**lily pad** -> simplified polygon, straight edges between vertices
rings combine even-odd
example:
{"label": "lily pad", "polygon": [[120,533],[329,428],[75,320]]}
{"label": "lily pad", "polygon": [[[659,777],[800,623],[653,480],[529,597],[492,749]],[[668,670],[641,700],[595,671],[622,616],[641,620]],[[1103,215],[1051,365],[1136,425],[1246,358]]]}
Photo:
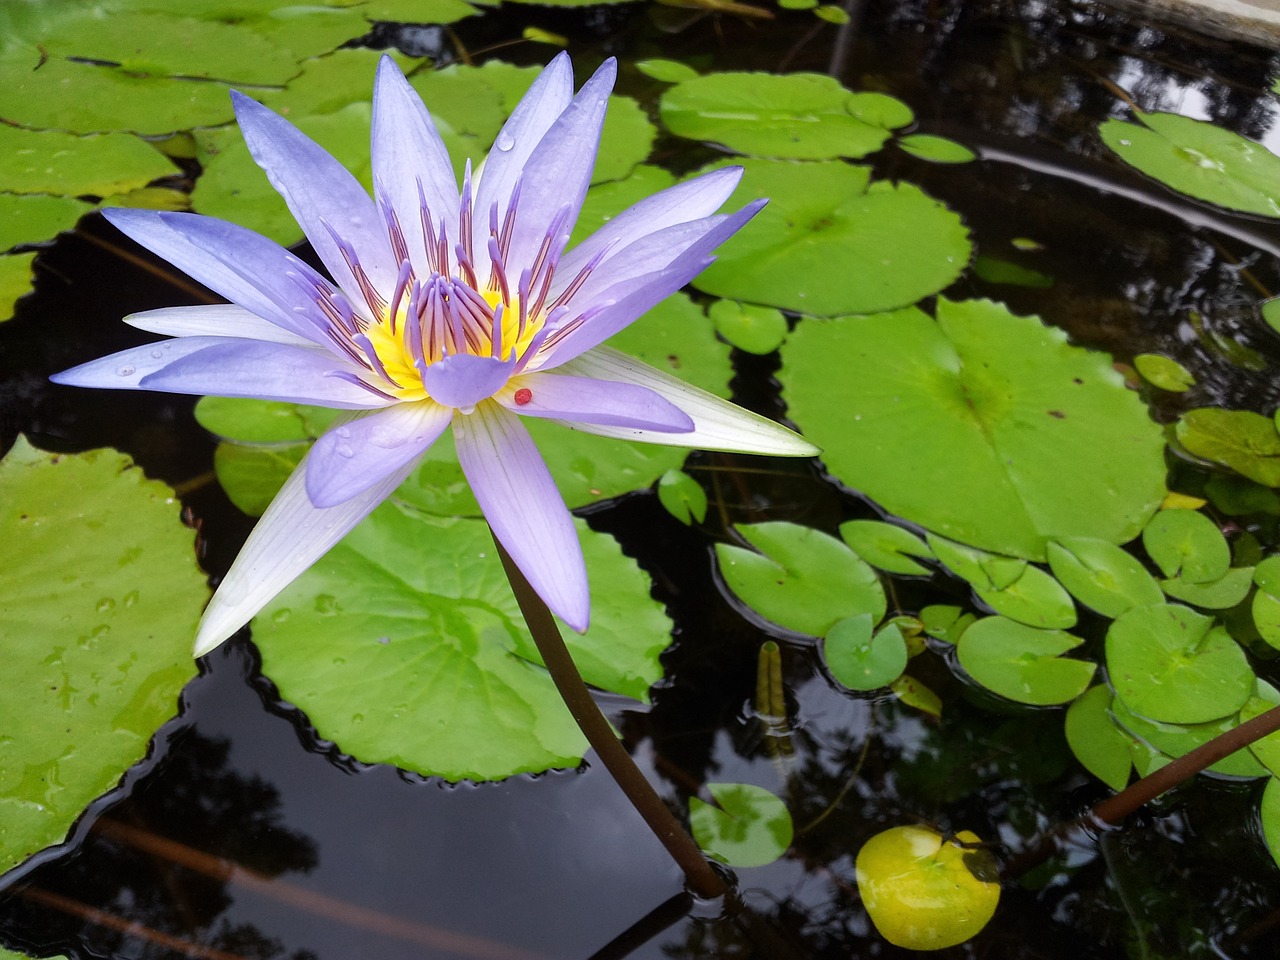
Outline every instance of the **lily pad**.
{"label": "lily pad", "polygon": [[1164,580],[1161,585],[1165,593],[1177,600],[1206,609],[1223,610],[1236,606],[1244,600],[1253,584],[1253,567],[1237,567],[1229,570],[1220,579],[1204,582],[1189,581],[1181,576]]}
{"label": "lily pad", "polygon": [[929,534],[928,543],[936,557],[951,570],[970,583],[978,597],[998,613],[1033,627],[1054,628],[1067,628],[1075,625],[1077,617],[1073,602],[1063,587],[1044,571],[1020,559],[992,554]]}
{"label": "lily pad", "polygon": [[1127,389],[1105,355],[1070,346],[1061,332],[988,301],[950,301],[939,298],[936,321],[914,307],[888,314],[801,323],[784,344],[781,376],[791,415],[811,440],[823,448],[826,465],[843,483],[868,495],[889,512],[952,539],[998,553],[1043,561],[1048,540],[1081,535],[1121,544],[1133,538],[1162,501],[1165,473],[1163,436],[1139,399]]}
{"label": "lily pad", "polygon": [[1010,700],[1035,705],[1051,705],[1069,702],[1081,694],[1088,686],[1096,669],[1093,663],[1059,656],[1083,643],[1079,638],[1063,631],[1039,629],[1002,617],[990,617],[979,620],[964,631],[957,644],[958,660],[967,673],[979,684]]}
{"label": "lily pad", "polygon": [[1114,791],[1121,791],[1127,784],[1132,766],[1129,737],[1114,724],[1110,713],[1113,697],[1107,686],[1099,685],[1091,688],[1073,702],[1067,710],[1065,721],[1065,735],[1072,752],[1084,767]]}
{"label": "lily pad", "polygon": [[[808,73],[785,75],[727,72],[694,77],[680,82],[663,94],[658,108],[664,125],[678,136],[722,145],[735,152],[755,156],[822,161],[838,157],[860,158],[879,149],[891,136],[891,127],[857,118],[850,109],[850,100],[856,96],[830,76]],[[912,120],[908,110],[903,124]]]}
{"label": "lily pad", "polygon": [[662,59],[647,59],[634,62],[634,66],[643,75],[663,83],[676,83],[694,78],[698,76],[697,70],[687,64],[677,61]]}
{"label": "lily pad", "polygon": [[882,688],[899,678],[905,669],[908,661],[907,644],[900,629],[895,624],[888,624],[878,632],[874,632],[874,622],[868,613],[838,621],[823,638],[822,650],[824,660],[833,677],[843,686],[851,690],[868,691]]}
{"label": "lily pad", "polygon": [[957,606],[936,604],[927,606],[920,611],[920,620],[927,635],[946,643],[955,644],[969,626],[977,620],[976,616]]}
{"label": "lily pad", "polygon": [[1078,537],[1066,537],[1048,544],[1047,554],[1051,569],[1058,580],[1077,600],[1105,616],[1115,618],[1133,607],[1162,603],[1163,596],[1160,586],[1142,564],[1131,554],[1109,541]]}
{"label": "lily pad", "polygon": [[1146,381],[1163,390],[1178,393],[1185,392],[1195,385],[1194,376],[1181,364],[1171,358],[1157,354],[1146,353],[1134,357],[1134,365],[1138,372]]}
{"label": "lily pad", "polygon": [[787,318],[776,309],[726,300],[716,300],[709,309],[708,314],[718,334],[733,346],[752,354],[767,355],[777,349],[786,337],[788,330]]}
{"label": "lily pad", "polygon": [[1251,411],[1202,408],[1185,412],[1177,423],[1176,436],[1179,443],[1190,453],[1203,459],[1229,467],[1244,476],[1267,486],[1280,487],[1280,435],[1273,420]]}
{"label": "lily pad", "polygon": [[693,796],[689,802],[689,815],[691,831],[702,850],[718,861],[736,867],[763,866],[780,858],[790,846],[793,836],[792,820],[782,800],[763,788],[748,784],[712,783],[706,785],[717,805],[713,806]]}
{"label": "lily pad", "polygon": [[976,155],[973,151],[951,139],[939,136],[926,134],[909,134],[899,139],[898,144],[906,152],[918,158],[936,163],[955,164],[970,162],[976,159]]}
{"label": "lily pad", "polygon": [[1127,708],[1142,718],[1162,723],[1193,724],[1209,722],[1237,713],[1253,691],[1255,678],[1243,651],[1222,626],[1216,626],[1213,619],[1179,605],[1159,605],[1133,608],[1116,619],[1106,636],[1106,660],[1108,675],[1118,697]]}
{"label": "lily pad", "polygon": [[126,192],[143,186],[155,179],[179,172],[172,163],[151,145],[135,136],[117,133],[80,137],[56,131],[35,131],[0,125],[0,182],[7,191],[75,196],[89,195],[103,197]]}
{"label": "lily pad", "polygon": [[971,831],[960,831],[950,841],[932,829],[920,826],[898,826],[874,835],[863,846],[856,857],[856,880],[861,900],[877,930],[893,945],[912,950],[937,950],[965,942],[980,932],[994,914],[1000,896],[1000,884],[989,853],[976,847],[982,842]]}
{"label": "lily pad", "polygon": [[[1242,724],[1280,705],[1280,691],[1270,684],[1259,679],[1254,693],[1246,702],[1239,715],[1238,720]],[[1250,744],[1248,750],[1272,775],[1280,774],[1280,732],[1268,734]]]}
{"label": "lily pad", "polygon": [[752,302],[819,316],[882,311],[904,306],[947,287],[963,272],[971,252],[967,231],[956,214],[911,184],[870,180],[870,169],[835,161],[800,164],[786,161],[746,159],[744,179],[726,206],[732,208],[766,196],[771,202],[755,217],[750,228],[735,235],[718,252],[718,260],[692,282],[700,290],[724,298]]}
{"label": "lily pad", "polygon": [[35,256],[33,252],[22,254],[11,254],[0,256],[0,322],[12,316],[18,300],[32,290],[32,266]]}
{"label": "lily pad", "polygon": [[[1120,700],[1112,704],[1112,712],[1115,724],[1172,759],[1179,757],[1236,727],[1240,719],[1235,714],[1212,721],[1196,724],[1176,724],[1155,722],[1135,715]],[[1241,749],[1223,758],[1207,769],[1228,776],[1252,778],[1266,776],[1267,772],[1249,750]]]}
{"label": "lily pad", "polygon": [[911,557],[933,559],[933,553],[925,542],[909,531],[901,527],[880,521],[853,520],[840,525],[840,536],[856,553],[873,566],[891,573],[903,575],[928,575],[931,571]]}
{"label": "lily pad", "polygon": [[1003,259],[981,254],[973,259],[972,267],[973,275],[987,283],[1017,286],[1035,289],[1046,289],[1053,286],[1055,278],[1040,271]]}
{"label": "lily pad", "polygon": [[0,193],[0,252],[7,251],[18,245],[37,243],[49,240],[59,233],[73,228],[82,216],[93,209],[93,205],[73,198],[34,194],[30,195]]}
{"label": "lily pad", "polygon": [[1262,318],[1273,331],[1280,333],[1280,297],[1274,297],[1264,301],[1260,304],[1259,311]]}
{"label": "lily pad", "polygon": [[[497,558],[487,525],[480,521],[434,518],[397,502],[387,502],[253,620],[253,637],[262,653],[264,673],[276,683],[284,699],[303,709],[320,734],[363,762],[380,762],[452,780],[484,780],[578,764],[587,745],[540,662]],[[584,637],[566,630],[566,641],[584,678],[596,687],[642,700],[661,673],[658,655],[670,641],[670,621],[649,594],[649,581],[608,536],[592,532],[579,520],[579,531],[591,576],[592,627]]]}
{"label": "lily pad", "polygon": [[1226,575],[1230,565],[1230,548],[1217,526],[1205,515],[1197,511],[1182,509],[1164,509],[1155,515],[1142,531],[1143,546],[1166,577],[1179,577],[1188,583],[1206,583],[1215,581]]}
{"label": "lily pad", "polygon": [[1148,113],[1139,111],[1137,124],[1113,119],[1104,122],[1098,130],[1105,144],[1126,162],[1176,191],[1226,208],[1272,217],[1280,217],[1280,158],[1261,145],[1210,123],[1167,113]]}
{"label": "lily pad", "polygon": [[684,524],[689,525],[695,522],[701,523],[705,521],[708,507],[706,492],[694,478],[680,470],[668,470],[658,481],[657,491],[659,499],[667,512]]}
{"label": "lily pad", "polygon": [[1259,812],[1265,841],[1274,861],[1280,866],[1280,781],[1272,776],[1263,792]]}
{"label": "lily pad", "polygon": [[866,613],[877,623],[886,613],[887,601],[875,571],[839,540],[813,529],[781,521],[737,526],[737,530],[757,551],[722,543],[715,546],[720,573],[729,589],[754,612],[767,621],[798,633],[822,637],[840,621]]}
{"label": "lily pad", "polygon": [[5,651],[6,682],[19,694],[0,699],[0,874],[44,847],[61,841],[87,804],[116,785],[127,768],[141,759],[155,730],[176,713],[179,690],[197,673],[190,647],[201,608],[208,595],[205,578],[196,564],[192,532],[181,524],[171,489],[147,478],[122,455],[106,449],[73,456],[43,453],[20,438],[0,464],[0,554],[22,561],[10,564],[0,585],[0,643]]}

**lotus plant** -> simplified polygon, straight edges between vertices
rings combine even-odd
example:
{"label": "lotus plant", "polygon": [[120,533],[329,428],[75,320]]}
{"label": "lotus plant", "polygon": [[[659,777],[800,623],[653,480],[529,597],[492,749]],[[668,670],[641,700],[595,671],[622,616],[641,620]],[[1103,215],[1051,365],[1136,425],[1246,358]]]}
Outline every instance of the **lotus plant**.
{"label": "lotus plant", "polygon": [[372,197],[344,167],[288,122],[243,94],[233,93],[237,118],[251,154],[283,196],[332,280],[272,241],[231,223],[200,215],[127,209],[104,210],[112,225],[228,300],[227,304],[164,308],[127,317],[136,328],[173,337],[83,364],[52,378],[62,384],[291,401],[348,410],[314,445],[262,517],[205,612],[196,640],[197,656],[214,649],[330,548],[400,484],[445,430],[452,429],[459,462],[495,535],[551,610],[578,632],[589,620],[587,576],[573,522],[521,419],[538,417],[604,436],[707,449],[806,456],[817,450],[792,432],[602,345],[606,340],[694,277],[712,261],[711,252],[755,215],[762,200],[728,215],[716,213],[740,180],[741,168],[723,168],[664,190],[623,212],[572,250],[565,249],[589,185],[616,66],[607,61],[575,96],[570,61],[562,53],[542,72],[507,121],[479,169],[465,168],[460,189],[448,153],[423,103],[389,56],[378,66],[373,103]]}

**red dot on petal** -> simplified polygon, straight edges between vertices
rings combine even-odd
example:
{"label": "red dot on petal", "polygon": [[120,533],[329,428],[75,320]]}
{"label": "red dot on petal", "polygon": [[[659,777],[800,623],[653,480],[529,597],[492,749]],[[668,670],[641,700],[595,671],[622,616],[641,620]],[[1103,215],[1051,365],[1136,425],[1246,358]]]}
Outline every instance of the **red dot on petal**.
{"label": "red dot on petal", "polygon": [[532,391],[527,388],[518,388],[514,395],[514,400],[517,405],[524,405],[529,403],[532,399]]}

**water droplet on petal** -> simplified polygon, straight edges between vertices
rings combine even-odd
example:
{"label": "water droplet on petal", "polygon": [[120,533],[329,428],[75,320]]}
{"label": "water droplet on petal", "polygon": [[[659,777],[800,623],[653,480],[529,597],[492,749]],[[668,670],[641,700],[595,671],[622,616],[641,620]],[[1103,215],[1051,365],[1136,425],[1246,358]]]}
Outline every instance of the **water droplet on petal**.
{"label": "water droplet on petal", "polygon": [[153,349],[151,352],[151,357],[154,359],[162,359],[164,356],[164,351],[160,349]]}
{"label": "water droplet on petal", "polygon": [[136,367],[130,364],[126,364],[117,368],[116,373],[122,377],[128,377],[133,375],[136,371]]}
{"label": "water droplet on petal", "polygon": [[494,145],[496,149],[503,152],[507,152],[514,148],[515,142],[514,137],[504,130],[499,133]]}
{"label": "water droplet on petal", "polygon": [[342,458],[349,459],[353,457],[354,451],[352,447],[349,444],[343,443],[338,445],[335,449],[336,454]]}
{"label": "water droplet on petal", "polygon": [[351,432],[349,428],[345,426],[341,426],[335,429],[335,435],[342,439],[349,439],[351,435]]}

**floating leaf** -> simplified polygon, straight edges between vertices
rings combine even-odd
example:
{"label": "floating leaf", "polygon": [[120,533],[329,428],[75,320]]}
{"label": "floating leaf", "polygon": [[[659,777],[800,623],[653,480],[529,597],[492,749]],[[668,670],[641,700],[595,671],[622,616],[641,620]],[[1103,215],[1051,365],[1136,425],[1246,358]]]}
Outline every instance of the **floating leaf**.
{"label": "floating leaf", "polygon": [[1206,583],[1218,580],[1227,574],[1230,564],[1230,549],[1220,530],[1206,515],[1193,510],[1165,509],[1155,515],[1143,530],[1142,539],[1144,548],[1166,577],[1179,577],[1187,583]]}
{"label": "floating leaf", "polygon": [[1280,649],[1280,556],[1271,556],[1261,561],[1254,570],[1254,580],[1258,587],[1252,602],[1252,614],[1256,628],[1263,639],[1274,648]]}
{"label": "floating leaf", "polygon": [[126,192],[145,185],[155,179],[178,172],[177,168],[153,146],[132,135],[117,133],[80,137],[56,131],[35,131],[0,125],[0,182],[6,191],[71,196],[91,195],[101,197]]}
{"label": "floating leaf", "polygon": [[[1259,679],[1254,693],[1246,702],[1239,715],[1238,721],[1242,724],[1280,705],[1280,691],[1270,684]],[[1248,750],[1272,775],[1280,774],[1280,732],[1274,732],[1250,744]]]}
{"label": "floating leaf", "polygon": [[763,866],[776,860],[786,852],[793,838],[792,820],[782,800],[763,788],[749,784],[707,783],[707,787],[718,806],[712,806],[695,797],[690,798],[689,807],[690,828],[699,846],[714,859],[735,867]]}
{"label": "floating leaf", "polygon": [[1280,434],[1272,420],[1251,411],[1202,408],[1185,412],[1177,423],[1176,436],[1179,443],[1190,453],[1200,458],[1226,466],[1246,477],[1268,486],[1280,487]]}
{"label": "floating leaf", "polygon": [[1068,537],[1048,544],[1047,554],[1051,569],[1062,585],[1078,600],[1104,616],[1115,618],[1132,607],[1162,603],[1163,596],[1160,586],[1141,563],[1129,553],[1109,541],[1077,537]]}
{"label": "floating leaf", "polygon": [[1191,724],[1209,722],[1238,712],[1252,692],[1255,678],[1244,653],[1223,627],[1214,625],[1213,619],[1176,604],[1133,608],[1116,619],[1106,636],[1106,659],[1108,675],[1120,701],[1141,718],[1164,723]]}
{"label": "floating leaf", "polygon": [[1113,697],[1107,686],[1099,685],[1089,689],[1069,706],[1065,720],[1065,735],[1072,752],[1084,767],[1114,791],[1121,791],[1127,784],[1132,766],[1129,738],[1117,728],[1110,715]]}
{"label": "floating leaf", "polygon": [[1280,158],[1261,145],[1210,123],[1167,113],[1149,113],[1137,111],[1138,124],[1113,119],[1103,122],[1099,131],[1104,143],[1122,159],[1144,173],[1177,191],[1226,208],[1272,217],[1280,217]]}
{"label": "floating leaf", "polygon": [[966,629],[978,618],[957,605],[928,605],[920,611],[920,618],[925,631],[928,635],[944,642],[955,644]]}
{"label": "floating leaf", "polygon": [[882,688],[900,677],[908,662],[907,643],[897,625],[889,624],[873,635],[874,623],[870,614],[861,614],[837,622],[823,638],[822,651],[824,660],[833,677],[843,686],[851,690],[866,691]]}
{"label": "floating leaf", "polygon": [[888,314],[799,324],[782,348],[784,366],[780,373],[791,414],[811,440],[824,448],[823,461],[841,481],[871,497],[889,512],[952,539],[1001,553],[1043,560],[1047,541],[1065,536],[1086,536],[1118,543],[1134,538],[1164,495],[1164,439],[1140,400],[1127,389],[1106,356],[1067,345],[1065,334],[1030,317],[1018,317],[990,301],[954,302],[939,298],[937,322],[914,307]]}
{"label": "floating leaf", "polygon": [[971,255],[968,234],[957,215],[909,183],[870,182],[870,169],[835,161],[801,164],[786,161],[747,159],[745,178],[726,205],[733,208],[763,196],[771,198],[748,230],[741,231],[720,248],[717,260],[693,281],[695,287],[713,295],[822,316],[850,313],[869,313],[901,307],[943,289],[959,276]]}
{"label": "floating leaf", "polygon": [[931,571],[910,557],[933,558],[933,553],[925,542],[909,531],[899,526],[879,521],[854,520],[842,524],[839,529],[842,538],[856,553],[873,566],[891,573],[906,575],[928,575]]}
{"label": "floating leaf", "polygon": [[1274,777],[1269,780],[1262,796],[1259,811],[1265,841],[1274,861],[1280,866],[1280,782]]}
{"label": "floating leaf", "polygon": [[939,136],[926,134],[909,134],[899,139],[898,144],[906,152],[918,158],[937,163],[954,164],[970,162],[976,159],[976,155],[973,151],[951,139]]}
{"label": "floating leaf", "polygon": [[921,711],[935,718],[941,718],[942,712],[942,705],[941,698],[932,690],[921,682],[910,676],[904,675],[890,683],[890,689],[896,697],[905,704]]}
{"label": "floating leaf", "polygon": [[282,402],[208,396],[200,398],[195,407],[194,416],[200,425],[218,437],[243,444],[269,444],[294,443],[314,439],[334,422],[340,411],[327,408]]}
{"label": "floating leaf", "polygon": [[705,521],[708,507],[706,492],[694,478],[680,470],[667,470],[659,480],[657,488],[659,499],[667,512],[684,524],[689,525],[695,521],[701,523]]}
{"label": "floating leaf", "polygon": [[1073,626],[1077,619],[1074,604],[1062,586],[1044,571],[1020,559],[997,555],[952,542],[930,534],[928,538],[929,545],[938,559],[954,572],[970,583],[976,594],[996,612],[1031,626],[1050,628],[1065,628]]}
{"label": "floating leaf", "polygon": [[763,355],[771,353],[781,345],[788,331],[787,320],[781,312],[772,308],[740,303],[728,300],[715,300],[708,312],[716,331],[733,346],[752,354]]}
{"label": "floating leaf", "polygon": [[106,449],[78,455],[53,455],[34,449],[21,437],[0,464],[0,555],[22,560],[8,565],[0,586],[0,642],[5,652],[5,677],[13,693],[0,701],[0,874],[44,847],[61,841],[86,804],[115,786],[126,769],[142,758],[156,729],[176,712],[179,691],[196,673],[190,647],[201,608],[208,595],[205,578],[196,565],[192,532],[178,521],[179,508],[167,486],[147,479],[120,454]]}
{"label": "floating leaf", "polygon": [[[481,521],[434,518],[395,502],[385,503],[253,620],[253,636],[262,654],[263,672],[277,684],[284,699],[304,710],[320,735],[362,761],[387,763],[448,779],[493,779],[580,762],[586,743],[538,658],[500,566],[487,525]],[[597,687],[642,700],[662,672],[657,657],[669,641],[670,621],[649,595],[649,581],[609,538],[577,522],[591,576],[593,626],[584,637],[565,630],[567,643],[586,681]]]}
{"label": "floating leaf", "polygon": [[12,254],[0,256],[0,322],[12,316],[18,300],[29,292],[32,286],[31,273],[35,252],[23,254]]}
{"label": "floating leaf", "polygon": [[1134,357],[1134,364],[1140,375],[1151,384],[1166,391],[1180,393],[1188,390],[1195,385],[1194,376],[1181,364],[1171,358],[1157,354],[1146,353]]}
{"label": "floating leaf", "polygon": [[694,77],[681,82],[664,93],[658,106],[663,123],[675,135],[723,145],[734,152],[755,156],[822,161],[838,157],[860,158],[879,149],[891,135],[890,128],[854,116],[848,108],[851,92],[830,76],[806,73],[784,75],[726,72]]}
{"label": "floating leaf", "polygon": [[1273,331],[1280,333],[1280,297],[1274,297],[1265,301],[1260,304],[1260,313],[1263,319]]}
{"label": "floating leaf", "polygon": [[861,900],[877,930],[893,945],[912,950],[936,950],[962,943],[979,933],[994,914],[1001,890],[989,852],[967,848],[982,843],[971,831],[960,831],[949,841],[935,831],[921,826],[898,826],[874,835],[862,847],[856,858],[856,879]]}
{"label": "floating leaf", "polygon": [[729,589],[749,608],[767,620],[794,632],[823,637],[839,621],[865,613],[878,623],[886,611],[887,603],[876,573],[843,543],[817,530],[785,522],[768,522],[735,528],[758,552],[727,544],[716,544],[720,573]]}
{"label": "floating leaf", "polygon": [[1038,629],[1003,617],[989,617],[978,620],[966,630],[957,642],[957,653],[960,664],[975,681],[1007,699],[1034,705],[1050,705],[1070,702],[1088,687],[1096,668],[1094,663],[1059,656],[1080,645],[1081,639],[1063,631]]}
{"label": "floating leaf", "polygon": [[[1133,714],[1122,702],[1116,700],[1111,707],[1115,723],[1138,739],[1154,747],[1170,758],[1179,757],[1236,727],[1239,721],[1235,714],[1213,721],[1196,724],[1177,724],[1156,722]],[[1250,752],[1242,749],[1222,758],[1207,769],[1228,776],[1247,777],[1261,777],[1266,775],[1266,770]]]}
{"label": "floating leaf", "polygon": [[974,260],[972,266],[974,275],[987,283],[1002,284],[1039,289],[1046,289],[1053,286],[1054,281],[1053,277],[1036,270],[1005,260],[984,255],[978,255]]}
{"label": "floating leaf", "polygon": [[1161,585],[1165,593],[1173,598],[1198,607],[1217,610],[1234,607],[1245,599],[1253,584],[1253,567],[1239,567],[1230,569],[1220,579],[1204,582],[1193,582],[1181,577],[1166,579]]}
{"label": "floating leaf", "polygon": [[73,228],[82,216],[93,209],[92,205],[73,198],[42,195],[27,195],[0,193],[0,252],[7,251],[18,245],[43,242],[51,239],[59,233]]}
{"label": "floating leaf", "polygon": [[699,75],[693,67],[681,62],[663,59],[647,59],[634,62],[634,66],[641,74],[664,83],[676,83],[692,79]]}

